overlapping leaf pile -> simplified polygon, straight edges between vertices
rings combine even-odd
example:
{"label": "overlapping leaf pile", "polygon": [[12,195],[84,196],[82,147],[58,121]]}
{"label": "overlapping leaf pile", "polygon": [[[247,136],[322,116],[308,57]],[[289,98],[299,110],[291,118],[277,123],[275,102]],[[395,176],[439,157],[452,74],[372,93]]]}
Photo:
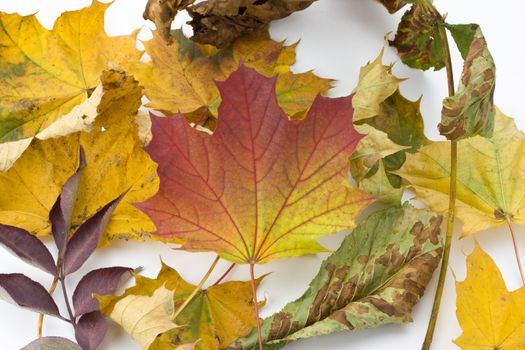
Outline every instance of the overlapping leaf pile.
{"label": "overlapping leaf pile", "polygon": [[[419,101],[408,100],[400,92],[401,78],[394,76],[382,53],[361,69],[358,85],[350,97],[326,98],[333,81],[309,73],[292,73],[296,45],[287,46],[270,38],[267,23],[308,7],[313,0],[221,1],[149,0],[144,15],[158,26],[151,40],[144,42],[144,53],[136,48],[136,35],[109,37],[104,31],[104,13],[109,5],[94,1],[90,7],[60,15],[51,31],[44,28],[35,17],[0,13],[0,74],[3,78],[0,95],[0,244],[23,260],[49,273],[55,279],[49,290],[22,274],[0,274],[0,296],[17,305],[40,313],[39,335],[45,313],[73,324],[77,344],[61,337],[40,337],[23,349],[50,348],[96,350],[108,330],[107,317],[119,324],[143,349],[211,350],[269,350],[318,335],[412,321],[412,312],[444,255],[437,296],[439,301],[447,268],[455,211],[463,223],[463,237],[505,223],[515,240],[513,224],[524,224],[525,188],[525,135],[494,105],[495,65],[479,25],[448,24],[430,1],[379,0],[392,13],[410,5],[390,42],[404,63],[418,70],[447,68],[450,96],[444,99],[439,131],[450,141],[434,143],[425,136]],[[477,245],[467,260],[467,280],[458,283],[458,317],[464,333],[454,342],[463,349],[524,349],[523,288],[509,293],[494,262]],[[65,278],[80,269],[96,249],[117,238],[142,240],[147,237],[178,244],[187,252],[216,252],[217,258],[198,285],[190,284],[164,262],[155,279],[135,274],[136,284],[115,297],[121,280],[132,275],[133,269],[120,266],[87,272],[69,300]],[[256,278],[255,266],[275,260],[327,251],[316,239],[347,229],[354,229],[326,260],[304,294],[270,317],[260,320],[257,289],[265,277]],[[447,30],[456,43],[465,63],[458,88],[454,89]],[[187,10],[195,33],[191,40],[170,25],[180,10]],[[206,282],[220,257],[234,263],[213,286]],[[251,281],[223,281],[237,264],[248,265]],[[409,186],[430,209],[417,209],[400,199]],[[63,316],[51,295],[60,282],[68,315]],[[56,260],[38,237],[52,234],[58,251]],[[373,202],[383,202],[368,217],[358,220],[358,215]],[[440,233],[442,215],[449,212],[444,247]],[[432,320],[422,349],[429,350],[433,332]],[[474,324],[469,314],[480,315]],[[438,318],[435,307],[430,320]]]}

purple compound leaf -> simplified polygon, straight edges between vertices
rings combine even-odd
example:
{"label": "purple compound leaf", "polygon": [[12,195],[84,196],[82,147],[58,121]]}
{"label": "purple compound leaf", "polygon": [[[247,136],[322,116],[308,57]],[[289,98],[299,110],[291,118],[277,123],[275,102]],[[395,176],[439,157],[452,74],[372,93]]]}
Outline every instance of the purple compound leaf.
{"label": "purple compound leaf", "polygon": [[22,350],[83,350],[80,346],[68,339],[54,336],[46,337],[37,339],[32,342],[21,349]]}
{"label": "purple compound leaf", "polygon": [[61,318],[58,308],[53,299],[45,288],[40,284],[22,274],[0,274],[0,297],[6,301],[19,306],[39,313],[43,313]]}
{"label": "purple compound leaf", "polygon": [[50,212],[49,216],[52,226],[52,231],[55,243],[62,257],[64,253],[64,249],[66,245],[71,224],[72,215],[77,197],[77,193],[81,175],[85,165],[85,157],[83,149],[80,147],[79,165],[77,170],[66,182],[60,194]]}
{"label": "purple compound leaf", "polygon": [[85,314],[80,318],[75,326],[75,336],[77,341],[83,350],[96,350],[97,348],[103,340],[108,330],[108,324],[106,318],[98,311]]}
{"label": "purple compound leaf", "polygon": [[9,251],[24,261],[45,271],[48,272],[54,276],[57,276],[58,272],[53,257],[47,248],[39,239],[32,235],[27,231],[23,229],[11,226],[0,224],[0,245],[4,246]]}
{"label": "purple compound leaf", "polygon": [[114,210],[127,192],[107,204],[94,215],[82,224],[67,244],[63,266],[65,276],[78,270],[92,254],[96,249],[99,242],[104,232]]}
{"label": "purple compound leaf", "polygon": [[125,267],[110,267],[94,270],[88,273],[82,278],[77,286],[73,295],[73,303],[75,311],[75,315],[78,316],[99,310],[99,301],[92,295],[113,295],[120,285],[130,278],[133,272],[133,269]]}

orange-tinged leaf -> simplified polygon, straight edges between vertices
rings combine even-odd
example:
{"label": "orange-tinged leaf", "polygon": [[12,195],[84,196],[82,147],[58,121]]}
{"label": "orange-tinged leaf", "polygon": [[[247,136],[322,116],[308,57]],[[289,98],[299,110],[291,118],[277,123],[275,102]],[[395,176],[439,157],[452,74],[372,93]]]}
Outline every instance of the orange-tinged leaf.
{"label": "orange-tinged leaf", "polygon": [[[295,45],[285,46],[280,42],[272,41],[266,28],[237,39],[231,48],[222,50],[215,50],[210,54],[209,47],[197,44],[185,37],[181,30],[172,31],[174,42],[168,46],[156,31],[151,40],[144,42],[146,52],[152,61],[136,63],[129,68],[145,88],[146,95],[150,100],[148,106],[168,114],[183,113],[190,121],[199,121],[210,128],[214,127],[217,108],[220,103],[219,92],[214,83],[225,79],[237,68],[240,61],[267,76],[272,76],[279,73],[277,81],[277,94],[279,102],[287,114],[292,115],[306,111],[318,93],[326,92],[331,86],[331,80],[319,78],[311,72],[295,74],[289,69],[295,62]],[[206,117],[211,117],[206,124]]]}
{"label": "orange-tinged leaf", "polygon": [[160,189],[157,195],[139,206],[152,218],[159,230],[154,234],[162,240],[184,243],[182,248],[191,251],[217,251],[223,258],[240,263],[264,263],[275,259],[324,251],[316,238],[353,227],[355,217],[374,197],[348,185],[348,159],[362,136],[353,128],[351,96],[333,99],[318,96],[304,120],[290,121],[278,105],[275,90],[276,79],[266,78],[252,69],[242,66],[224,82],[218,84],[222,99],[217,127],[212,135],[194,130],[181,115],[169,118],[153,117],[153,140],[146,150],[159,165]]}

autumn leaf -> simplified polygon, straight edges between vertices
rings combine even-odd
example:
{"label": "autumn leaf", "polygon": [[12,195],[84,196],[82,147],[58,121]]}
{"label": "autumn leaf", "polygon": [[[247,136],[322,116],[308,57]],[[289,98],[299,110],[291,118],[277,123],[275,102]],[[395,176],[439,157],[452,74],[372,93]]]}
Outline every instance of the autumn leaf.
{"label": "autumn leaf", "polygon": [[442,119],[439,127],[440,133],[450,140],[457,140],[479,135],[491,137],[494,127],[495,107],[493,101],[495,86],[495,63],[488,49],[487,44],[479,25],[471,24],[467,25],[446,25],[452,34],[465,61],[458,89],[454,95],[443,100]]}
{"label": "autumn leaf", "polygon": [[356,122],[376,116],[381,112],[381,103],[397,91],[399,84],[403,80],[396,77],[392,74],[392,65],[387,66],[382,64],[383,54],[382,50],[378,57],[373,61],[361,68],[359,78],[358,84],[354,91],[353,104],[355,109],[354,116],[354,122]]}
{"label": "autumn leaf", "polygon": [[[234,281],[211,286],[200,291],[176,318],[175,322],[178,326],[157,337],[148,350],[170,349],[185,344],[195,344],[195,350],[218,350],[223,348],[239,337],[245,335],[257,324],[253,311],[253,300],[250,282],[238,282]],[[163,286],[173,292],[175,310],[186,300],[196,287],[186,282],[177,271],[164,264],[155,280],[138,275],[136,285],[130,288],[120,297],[100,297],[103,312],[108,315],[112,313],[115,305],[125,298],[151,295],[154,291]],[[120,324],[128,322],[126,319],[121,319],[116,322]],[[256,280],[256,286],[260,283],[262,278]]]}
{"label": "autumn leaf", "polygon": [[[356,227],[354,231],[345,238],[340,248],[324,261],[318,273],[303,296],[287,305],[279,312],[264,320],[262,324],[262,332],[265,349],[278,349],[295,340],[342,331],[371,328],[390,323],[401,323],[411,321],[411,309],[419,301],[441,258],[441,245],[439,233],[441,217],[426,210],[414,208],[407,203],[403,207],[386,209],[371,215]],[[247,336],[231,344],[228,350],[254,350],[259,348],[255,329]]]}
{"label": "autumn leaf", "polygon": [[43,337],[37,339],[24,347],[20,350],[83,350],[80,346],[73,342],[68,339],[59,337]]}
{"label": "autumn leaf", "polygon": [[397,49],[400,59],[407,65],[413,68],[424,70],[431,68],[435,70],[439,70],[445,66],[444,57],[443,44],[439,27],[444,25],[440,14],[432,7],[428,8],[416,2],[403,16],[400,22],[394,39],[388,43]]}
{"label": "autumn leaf", "polygon": [[359,211],[372,201],[373,197],[351,187],[347,182],[348,169],[347,160],[362,136],[356,132],[352,124],[351,97],[333,99],[317,97],[304,121],[290,121],[277,104],[274,79],[264,77],[252,69],[242,66],[224,82],[218,84],[222,99],[217,127],[213,135],[194,130],[181,115],[169,118],[153,117],[153,140],[146,150],[159,165],[161,184],[158,194],[138,206],[153,219],[157,227],[155,235],[161,240],[183,243],[182,249],[190,251],[214,251],[227,260],[240,263],[264,263],[276,259],[320,252],[325,250],[315,239],[352,227]]}
{"label": "autumn leaf", "polygon": [[[523,150],[525,146],[525,135],[517,129],[513,120],[497,110],[494,133],[491,138],[475,136],[458,143],[458,159],[456,205],[457,216],[463,223],[462,235],[465,236],[510,222],[525,224],[525,195],[522,189],[525,187],[525,176],[522,172],[525,167],[525,159]],[[394,172],[410,182],[416,191],[418,197],[437,212],[446,212],[448,203],[450,170],[450,142],[435,142],[421,148],[418,153],[407,155],[407,160],[401,169]]]}
{"label": "autumn leaf", "polygon": [[414,153],[423,145],[429,143],[424,133],[424,124],[420,109],[420,100],[414,101],[408,100],[400,93],[399,84],[402,80],[394,76],[391,71],[392,66],[382,65],[382,51],[378,58],[361,69],[360,79],[353,99],[354,107],[357,103],[356,112],[360,112],[361,119],[356,122],[356,129],[366,137],[358,144],[356,151],[350,158],[350,168],[353,179],[358,183],[358,187],[367,192],[378,196],[385,202],[398,205],[400,196],[403,185],[399,176],[391,173],[401,167],[405,160],[407,152]]}
{"label": "autumn leaf", "polygon": [[[14,160],[12,155],[13,151],[20,155],[34,136],[43,139],[64,135],[65,131],[73,132],[85,129],[83,116],[87,115],[90,122],[97,115],[93,113],[100,100],[100,89],[96,89],[101,83],[99,78],[103,69],[123,67],[127,62],[139,60],[141,53],[135,49],[135,36],[108,37],[104,31],[104,12],[109,5],[94,1],[92,5],[81,10],[63,13],[56,21],[51,31],[44,28],[33,15],[28,16],[0,13],[0,23],[2,27],[0,34],[0,73],[3,83],[0,88],[0,155],[9,159],[1,158],[0,167],[6,171]],[[72,124],[76,124],[72,130],[67,130]],[[52,127],[59,122],[60,126]]]}
{"label": "autumn leaf", "polygon": [[453,342],[464,350],[503,349],[521,350],[525,349],[525,298],[525,286],[513,292],[508,291],[502,276],[493,260],[476,244],[473,252],[467,258],[467,278],[461,282],[456,282],[457,298],[457,317],[463,332],[460,337]]}
{"label": "autumn leaf", "polygon": [[161,38],[169,44],[173,43],[171,35],[171,26],[174,19],[178,12],[185,9],[188,6],[192,4],[195,0],[148,0],[143,16],[144,19],[148,19],[154,22]]}
{"label": "autumn leaf", "polygon": [[303,10],[312,4],[315,0],[269,0],[261,2],[254,0],[223,1],[211,0],[199,2],[193,6],[194,0],[149,0],[143,18],[152,20],[156,25],[161,35],[168,43],[172,43],[172,38],[169,34],[172,22],[178,11],[186,10],[192,19],[189,23],[193,29],[193,40],[202,44],[209,44],[221,48],[228,48],[237,38],[268,25],[271,21],[284,18],[297,11]]}
{"label": "autumn leaf", "polygon": [[411,1],[401,0],[374,0],[377,2],[381,4],[392,14],[396,12],[402,8],[410,2]]}
{"label": "autumn leaf", "polygon": [[[172,321],[174,313],[174,300],[173,302],[174,291],[168,289],[164,286],[160,286],[150,295],[127,295],[113,305],[111,313],[106,313],[111,319],[118,323],[140,344],[143,349],[148,349],[158,335],[171,329],[177,326]],[[104,307],[101,303],[101,310],[104,311]]]}
{"label": "autumn leaf", "polygon": [[154,231],[154,226],[146,216],[130,204],[147,198],[157,191],[158,179],[155,173],[156,166],[142,149],[137,133],[134,117],[141,102],[142,90],[132,76],[116,71],[105,71],[102,77],[105,91],[99,107],[99,115],[93,125],[91,132],[83,132],[60,138],[45,140],[34,140],[29,148],[8,172],[0,174],[0,189],[4,195],[0,197],[0,222],[25,229],[34,234],[47,235],[51,233],[49,213],[65,182],[77,169],[79,149],[82,145],[86,155],[86,166],[81,177],[76,204],[73,214],[72,227],[74,229],[99,209],[125,191],[129,190],[113,215],[101,244],[107,244],[109,239],[116,237],[139,238],[145,233]]}
{"label": "autumn leaf", "polygon": [[185,37],[181,30],[172,31],[174,42],[168,46],[155,31],[152,40],[144,42],[146,52],[152,61],[138,63],[129,69],[145,88],[145,92],[150,101],[147,106],[169,115],[180,112],[186,115],[190,121],[199,123],[213,130],[220,100],[219,92],[214,82],[225,80],[238,66],[241,60],[245,65],[255,68],[261,73],[268,76],[279,74],[277,81],[277,94],[280,105],[288,115],[294,116],[298,113],[300,117],[309,107],[317,94],[326,92],[331,86],[331,81],[317,77],[311,72],[295,74],[289,69],[295,62],[295,45],[285,46],[280,42],[272,41],[266,27],[235,41],[231,49],[217,51],[209,57],[207,47],[196,44]]}

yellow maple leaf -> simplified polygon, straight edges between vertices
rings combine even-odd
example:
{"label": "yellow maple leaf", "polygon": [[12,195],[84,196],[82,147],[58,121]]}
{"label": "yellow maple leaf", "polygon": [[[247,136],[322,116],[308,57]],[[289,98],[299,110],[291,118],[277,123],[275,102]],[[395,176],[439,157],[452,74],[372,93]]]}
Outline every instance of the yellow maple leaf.
{"label": "yellow maple leaf", "polygon": [[155,231],[154,223],[129,203],[140,202],[151,196],[157,191],[158,183],[155,164],[143,150],[137,135],[137,128],[133,119],[141,102],[142,90],[132,77],[121,72],[108,71],[103,73],[104,92],[98,110],[99,115],[93,125],[91,132],[82,132],[59,138],[46,140],[35,140],[27,150],[9,171],[0,174],[0,219],[2,223],[20,227],[39,235],[48,235],[51,229],[48,215],[64,183],[76,170],[80,145],[85,149],[87,165],[83,172],[72,220],[73,228],[92,215],[106,203],[129,189],[129,191],[115,211],[101,244],[106,244],[109,239],[115,236],[136,238],[143,233]]}
{"label": "yellow maple leaf", "polygon": [[[0,48],[0,73],[2,80],[0,87],[0,155],[12,155],[14,151],[19,154],[29,145],[30,139],[36,135],[43,138],[63,135],[52,132],[42,133],[75,107],[80,105],[88,99],[100,83],[99,76],[104,69],[121,67],[126,62],[138,60],[141,54],[135,47],[135,36],[109,37],[104,31],[104,12],[109,5],[94,1],[92,5],[81,10],[63,13],[56,21],[52,30],[48,30],[40,24],[34,15],[24,16],[13,14],[0,13]],[[0,168],[6,170],[12,163],[14,159],[1,159]],[[9,152],[1,150],[9,146]]]}
{"label": "yellow maple leaf", "polygon": [[[457,198],[456,203],[457,217],[463,221],[462,236],[470,235],[482,230],[512,222],[525,225],[525,192],[521,190],[525,187],[525,135],[517,129],[513,120],[497,109],[494,134],[491,138],[477,136],[458,142]],[[407,160],[401,169],[394,172],[409,181],[416,191],[418,197],[434,210],[440,212],[445,212],[448,207],[450,169],[450,142],[435,142],[422,147],[416,154],[407,154]]]}
{"label": "yellow maple leaf", "polygon": [[501,274],[493,260],[476,244],[474,251],[467,259],[467,278],[461,282],[456,282],[457,294],[457,317],[463,331],[462,335],[454,341],[462,350],[521,350],[525,349],[525,295],[525,286],[513,292],[508,291]]}
{"label": "yellow maple leaf", "polygon": [[[273,41],[270,37],[267,29],[262,29],[237,39],[231,48],[220,50],[212,49],[208,46],[197,44],[185,37],[181,30],[172,31],[173,43],[168,46],[156,31],[151,40],[144,42],[145,50],[152,60],[148,62],[138,62],[129,68],[145,88],[146,95],[150,100],[147,106],[158,110],[168,115],[183,112],[189,120],[203,123],[208,116],[216,117],[220,99],[219,92],[214,82],[224,80],[237,68],[241,60],[245,65],[255,68],[264,75],[271,76],[278,74],[276,90],[280,105],[288,115],[294,116],[308,109],[316,95],[327,91],[331,86],[331,80],[319,78],[310,71],[297,74],[291,72],[290,68],[295,62],[295,45],[284,46],[282,42]],[[206,125],[213,128],[215,118],[211,118]]]}

